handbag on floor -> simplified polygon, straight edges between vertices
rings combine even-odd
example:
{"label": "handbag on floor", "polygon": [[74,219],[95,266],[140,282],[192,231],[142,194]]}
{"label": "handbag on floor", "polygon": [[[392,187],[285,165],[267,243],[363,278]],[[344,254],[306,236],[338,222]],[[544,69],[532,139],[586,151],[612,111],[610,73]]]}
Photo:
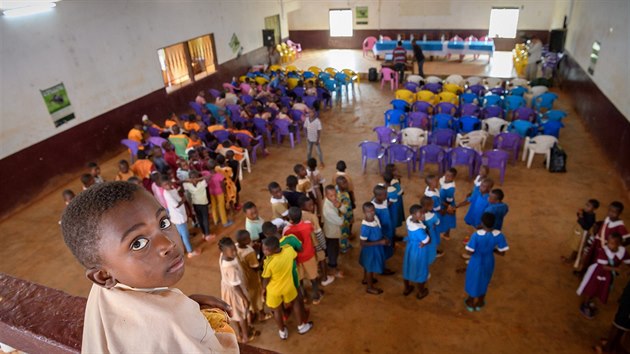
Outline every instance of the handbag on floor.
{"label": "handbag on floor", "polygon": [[557,143],[551,148],[549,171],[553,173],[566,172],[566,164],[567,156],[565,151],[559,147]]}
{"label": "handbag on floor", "polygon": [[368,74],[368,79],[370,82],[374,82],[378,80],[378,76],[377,69],[375,68],[370,68]]}

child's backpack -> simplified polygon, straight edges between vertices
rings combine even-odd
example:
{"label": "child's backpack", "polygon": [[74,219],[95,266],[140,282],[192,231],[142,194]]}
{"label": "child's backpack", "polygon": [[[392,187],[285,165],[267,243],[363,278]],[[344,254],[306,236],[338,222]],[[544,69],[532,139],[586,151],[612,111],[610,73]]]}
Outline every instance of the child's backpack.
{"label": "child's backpack", "polygon": [[370,68],[368,74],[368,79],[370,82],[374,82],[378,80],[378,76],[377,69],[375,68]]}
{"label": "child's backpack", "polygon": [[557,143],[551,148],[549,171],[553,173],[566,172],[566,164],[567,156],[565,151],[559,147]]}

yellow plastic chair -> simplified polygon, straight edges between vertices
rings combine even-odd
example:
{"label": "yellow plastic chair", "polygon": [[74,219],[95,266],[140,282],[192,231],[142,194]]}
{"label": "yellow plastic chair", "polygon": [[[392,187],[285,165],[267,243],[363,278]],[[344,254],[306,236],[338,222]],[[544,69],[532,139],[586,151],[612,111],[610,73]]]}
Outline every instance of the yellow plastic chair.
{"label": "yellow plastic chair", "polygon": [[308,72],[309,71],[313,72],[316,76],[319,75],[322,70],[322,69],[316,66],[312,66],[308,68]]}
{"label": "yellow plastic chair", "polygon": [[294,65],[290,65],[286,67],[286,71],[287,73],[291,72],[295,72],[299,74],[300,72],[298,68]]}
{"label": "yellow plastic chair", "polygon": [[258,85],[261,85],[266,84],[270,81],[264,77],[255,77],[255,80]]}
{"label": "yellow plastic chair", "polygon": [[462,87],[456,84],[452,83],[447,83],[443,85],[443,91],[449,92],[454,94],[457,95],[463,93],[463,91],[464,91]]}
{"label": "yellow plastic chair", "polygon": [[416,93],[416,100],[419,101],[424,101],[434,105],[438,103],[438,97],[432,92],[428,90],[421,90]]}
{"label": "yellow plastic chair", "polygon": [[283,67],[280,65],[275,64],[275,65],[270,66],[269,69],[271,72],[275,72],[279,71],[284,72],[284,67]]}
{"label": "yellow plastic chair", "polygon": [[411,105],[414,101],[415,103],[416,98],[415,94],[411,91],[406,89],[400,89],[395,91],[395,98],[403,100],[407,102]]}
{"label": "yellow plastic chair", "polygon": [[281,63],[285,63],[288,61],[288,57],[284,50],[283,50],[281,45],[279,43],[276,47],[276,49],[279,54]]}
{"label": "yellow plastic chair", "polygon": [[443,91],[437,95],[439,99],[440,102],[448,102],[458,106],[459,103],[459,99],[457,95],[451,92],[445,91]]}
{"label": "yellow plastic chair", "polygon": [[306,83],[310,82],[314,84],[312,85],[317,85],[317,78],[313,77],[314,78],[310,78],[303,81]]}
{"label": "yellow plastic chair", "polygon": [[349,77],[351,81],[356,81],[358,85],[359,83],[360,85],[360,76],[355,72],[349,69],[342,69],[342,72],[348,76],[348,79]]}
{"label": "yellow plastic chair", "polygon": [[297,86],[299,79],[297,78],[288,78],[287,81],[287,85],[289,90],[293,90]]}
{"label": "yellow plastic chair", "polygon": [[248,77],[245,75],[243,75],[239,77],[238,81],[241,83],[245,82],[245,79]]}
{"label": "yellow plastic chair", "polygon": [[323,70],[332,76],[330,77],[333,77],[334,79],[334,77],[337,73],[338,71],[335,69],[331,67],[327,67],[327,68]]}

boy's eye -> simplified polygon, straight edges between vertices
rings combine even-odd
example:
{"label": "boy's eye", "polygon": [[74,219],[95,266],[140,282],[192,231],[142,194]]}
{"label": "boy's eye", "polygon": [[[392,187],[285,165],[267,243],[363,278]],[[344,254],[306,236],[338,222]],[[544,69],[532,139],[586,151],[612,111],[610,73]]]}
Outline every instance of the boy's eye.
{"label": "boy's eye", "polygon": [[139,238],[132,243],[131,248],[132,250],[137,251],[142,249],[145,248],[149,241],[145,238]]}
{"label": "boy's eye", "polygon": [[166,218],[160,220],[160,228],[162,229],[166,229],[170,227],[171,226],[171,222],[170,219]]}

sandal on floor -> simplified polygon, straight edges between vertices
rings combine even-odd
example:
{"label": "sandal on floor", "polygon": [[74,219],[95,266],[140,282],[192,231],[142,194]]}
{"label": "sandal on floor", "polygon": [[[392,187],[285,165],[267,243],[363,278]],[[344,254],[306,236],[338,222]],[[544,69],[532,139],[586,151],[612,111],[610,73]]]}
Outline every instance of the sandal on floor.
{"label": "sandal on floor", "polygon": [[375,295],[379,295],[383,293],[383,290],[379,288],[370,288],[365,290],[369,294]]}
{"label": "sandal on floor", "polygon": [[[378,279],[374,278],[373,277],[372,284],[376,284],[378,281]],[[363,279],[365,280],[362,280],[362,285],[367,285],[367,280]]]}
{"label": "sandal on floor", "polygon": [[411,287],[406,287],[404,291],[403,290],[403,295],[406,296],[410,295],[413,291],[413,287],[409,286]]}
{"label": "sandal on floor", "polygon": [[387,276],[394,275],[395,273],[396,272],[389,269],[385,269],[382,274],[382,275]]}
{"label": "sandal on floor", "polygon": [[421,300],[427,296],[428,296],[429,292],[429,290],[425,288],[422,292],[419,292],[416,296],[417,299],[420,300]]}
{"label": "sandal on floor", "polygon": [[265,313],[264,317],[260,318],[259,321],[260,322],[266,321],[272,318],[273,318],[273,314],[269,313]]}
{"label": "sandal on floor", "polygon": [[474,312],[475,310],[475,308],[469,306],[467,302],[466,301],[465,299],[464,302],[466,309],[470,312]]}

